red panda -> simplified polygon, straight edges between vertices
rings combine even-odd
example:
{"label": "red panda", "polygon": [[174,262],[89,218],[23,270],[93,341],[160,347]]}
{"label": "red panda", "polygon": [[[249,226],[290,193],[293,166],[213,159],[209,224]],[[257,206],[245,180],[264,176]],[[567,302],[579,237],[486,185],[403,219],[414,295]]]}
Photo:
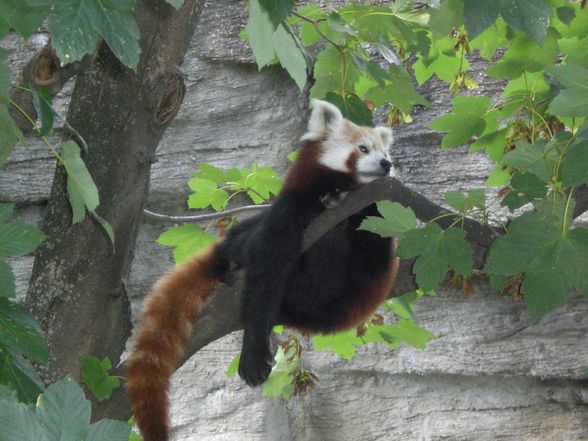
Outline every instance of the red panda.
{"label": "red panda", "polygon": [[377,178],[389,175],[392,167],[387,150],[393,139],[390,129],[361,127],[344,118],[338,108],[325,101],[313,100],[307,131],[302,137],[303,144],[298,157],[286,177],[282,191],[268,210],[233,227],[225,236],[202,253],[171,271],[156,284],[146,302],[136,334],[134,351],[127,361],[127,387],[136,421],[145,441],[168,441],[168,397],[169,380],[190,337],[193,322],[204,301],[230,269],[245,268],[245,278],[242,309],[244,328],[239,374],[251,387],[263,383],[270,374],[273,357],[270,351],[269,336],[274,325],[281,324],[310,333],[328,333],[356,326],[366,319],[390,292],[394,279],[392,240],[357,229],[365,215],[378,214],[374,204],[369,206],[339,224],[306,251],[302,251],[303,232],[310,222],[325,210],[325,200],[354,189]]}

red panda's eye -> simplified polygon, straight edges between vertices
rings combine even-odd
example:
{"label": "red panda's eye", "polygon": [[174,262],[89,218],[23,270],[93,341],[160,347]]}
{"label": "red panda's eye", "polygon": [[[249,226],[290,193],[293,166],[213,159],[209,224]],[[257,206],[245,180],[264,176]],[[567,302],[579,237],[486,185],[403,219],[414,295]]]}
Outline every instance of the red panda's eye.
{"label": "red panda's eye", "polygon": [[366,153],[366,155],[369,151],[369,148],[367,146],[363,145],[359,145],[358,147],[359,149],[362,153]]}

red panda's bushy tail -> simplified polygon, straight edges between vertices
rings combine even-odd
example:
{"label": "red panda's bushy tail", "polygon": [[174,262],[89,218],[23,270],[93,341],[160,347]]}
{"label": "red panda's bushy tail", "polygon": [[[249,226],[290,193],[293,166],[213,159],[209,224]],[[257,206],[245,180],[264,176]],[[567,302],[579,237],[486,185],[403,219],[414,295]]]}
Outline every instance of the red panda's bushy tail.
{"label": "red panda's bushy tail", "polygon": [[126,387],[132,402],[131,407],[144,441],[168,441],[168,393],[170,378],[190,338],[194,320],[205,300],[220,280],[214,269],[217,258],[217,244],[214,244],[202,253],[177,267],[156,283],[147,299],[139,321],[139,328],[135,338],[135,349],[126,362],[127,368],[127,380]]}

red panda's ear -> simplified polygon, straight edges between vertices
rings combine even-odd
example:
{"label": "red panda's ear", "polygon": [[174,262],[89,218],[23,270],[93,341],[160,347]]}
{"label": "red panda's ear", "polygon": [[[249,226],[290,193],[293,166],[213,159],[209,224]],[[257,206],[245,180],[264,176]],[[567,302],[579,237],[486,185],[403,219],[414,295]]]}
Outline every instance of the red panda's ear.
{"label": "red panda's ear", "polygon": [[382,140],[385,146],[389,146],[392,144],[393,140],[393,134],[392,130],[386,127],[377,127],[374,129],[376,133]]}
{"label": "red panda's ear", "polygon": [[343,117],[339,109],[331,103],[321,100],[313,99],[311,102],[312,111],[310,116],[306,133],[302,136],[302,140],[317,140],[325,137],[326,134],[330,131],[337,131],[341,125],[343,120]]}

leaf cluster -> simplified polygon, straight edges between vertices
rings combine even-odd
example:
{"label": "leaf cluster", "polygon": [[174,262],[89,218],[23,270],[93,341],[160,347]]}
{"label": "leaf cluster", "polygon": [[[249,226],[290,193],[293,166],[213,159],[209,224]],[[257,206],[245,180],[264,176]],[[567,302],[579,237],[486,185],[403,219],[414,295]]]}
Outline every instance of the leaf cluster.
{"label": "leaf cluster", "polygon": [[[385,7],[362,5],[347,6],[338,10],[311,4],[292,10],[293,2],[269,2],[249,0],[249,19],[244,34],[252,49],[259,68],[278,62],[287,70],[301,89],[306,84],[307,72],[313,71],[314,83],[310,90],[311,97],[327,100],[338,106],[345,117],[361,125],[373,125],[372,110],[389,103],[394,106],[388,117],[407,120],[414,105],[428,105],[427,101],[415,90],[412,80],[401,60],[411,51],[425,48],[427,44],[426,34],[424,30],[425,16],[407,6]],[[291,14],[286,20],[287,12]]]}
{"label": "leaf cluster", "polygon": [[[269,167],[260,166],[254,162],[251,168],[234,168],[223,170],[208,164],[200,164],[198,170],[190,180],[188,184],[192,192],[188,198],[188,208],[193,209],[212,208],[215,212],[220,212],[226,208],[230,201],[243,196],[255,204],[261,204],[278,194],[282,186],[282,182],[275,171]],[[207,231],[210,226],[204,229],[194,224],[186,224],[170,228],[160,235],[157,241],[160,245],[174,247],[173,253],[175,262],[179,263],[200,251],[215,241],[215,236]],[[222,231],[232,222],[232,218],[221,220],[218,226]]]}
{"label": "leaf cluster", "polygon": [[19,402],[10,389],[0,385],[0,425],[3,431],[1,439],[14,441],[18,440],[27,441],[31,440],[46,441],[72,440],[95,441],[128,441],[131,430],[131,425],[123,421],[104,419],[90,424],[91,414],[90,402],[86,399],[81,388],[69,376],[52,384],[40,395],[35,404],[29,405]]}
{"label": "leaf cluster", "polygon": [[14,204],[2,203],[0,207],[0,384],[9,386],[17,393],[20,400],[27,402],[33,402],[44,387],[37,373],[29,361],[32,360],[41,363],[46,363],[48,356],[47,346],[38,324],[32,315],[14,300],[15,294],[15,281],[13,272],[4,258],[11,257],[19,257],[33,252],[45,238],[44,234],[34,227],[16,220],[8,221],[14,210]]}
{"label": "leaf cluster", "polygon": [[[390,323],[385,323],[383,315],[375,314],[357,328],[339,332],[334,334],[316,335],[311,337],[313,348],[317,350],[329,350],[347,361],[354,358],[359,347],[372,343],[382,343],[395,350],[403,343],[418,349],[424,349],[428,341],[436,337],[433,333],[417,325],[417,319],[412,309],[413,302],[425,295],[423,291],[419,290],[385,301],[380,307],[385,311],[392,312],[396,318]],[[319,380],[317,376],[303,367],[303,354],[301,337],[296,334],[288,334],[286,341],[279,346],[275,358],[275,364],[269,377],[263,386],[263,396],[287,398],[305,393],[314,387]],[[237,372],[240,354],[233,359],[226,372],[226,376],[234,376]],[[273,332],[282,335],[285,331],[282,326],[276,326]]]}

